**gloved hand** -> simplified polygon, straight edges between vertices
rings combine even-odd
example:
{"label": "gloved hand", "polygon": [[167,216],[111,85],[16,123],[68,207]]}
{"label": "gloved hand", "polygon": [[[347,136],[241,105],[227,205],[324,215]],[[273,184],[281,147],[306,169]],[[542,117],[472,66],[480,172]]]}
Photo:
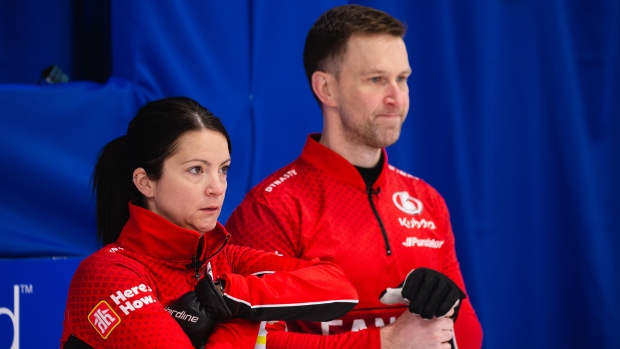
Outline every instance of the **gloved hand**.
{"label": "gloved hand", "polygon": [[203,348],[215,325],[215,319],[202,305],[198,299],[194,291],[189,291],[174,302],[165,308],[179,324],[191,341],[195,349]]}
{"label": "gloved hand", "polygon": [[198,283],[195,288],[195,292],[198,299],[202,305],[208,312],[219,321],[234,317],[224,298],[222,293],[214,283],[210,275],[206,273],[203,278]]}
{"label": "gloved hand", "polygon": [[411,271],[405,279],[405,281],[395,288],[387,288],[380,296],[380,301],[385,304],[391,305],[401,303],[408,304],[410,312],[418,314],[423,318],[428,319],[435,317],[442,317],[448,314],[452,308],[456,308],[452,317],[455,321],[460,303],[466,296],[464,292],[449,278],[443,274],[434,270],[427,268],[418,268]]}

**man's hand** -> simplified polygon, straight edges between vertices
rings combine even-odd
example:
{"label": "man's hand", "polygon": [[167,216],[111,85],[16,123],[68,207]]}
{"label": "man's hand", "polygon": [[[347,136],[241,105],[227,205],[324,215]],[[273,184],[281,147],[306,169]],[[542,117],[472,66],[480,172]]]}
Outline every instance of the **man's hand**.
{"label": "man's hand", "polygon": [[449,318],[435,318],[430,320],[422,319],[419,315],[404,311],[395,322],[380,329],[381,345],[381,349],[447,349],[451,348],[451,340],[453,336],[453,330],[454,322]]}
{"label": "man's hand", "polygon": [[216,323],[213,318],[202,305],[198,299],[194,291],[190,291],[165,308],[179,324],[191,341],[194,348],[203,348]]}
{"label": "man's hand", "polygon": [[[404,282],[395,288],[388,288],[381,294],[380,299],[383,304],[396,304],[400,303],[409,304],[409,309],[411,313],[418,314],[425,319],[430,319],[434,317],[445,317],[451,310],[459,305],[461,300],[466,297],[465,293],[450,279],[443,274],[434,270],[426,268],[418,268],[411,271],[407,276]],[[457,310],[454,314],[454,320],[458,313]]]}

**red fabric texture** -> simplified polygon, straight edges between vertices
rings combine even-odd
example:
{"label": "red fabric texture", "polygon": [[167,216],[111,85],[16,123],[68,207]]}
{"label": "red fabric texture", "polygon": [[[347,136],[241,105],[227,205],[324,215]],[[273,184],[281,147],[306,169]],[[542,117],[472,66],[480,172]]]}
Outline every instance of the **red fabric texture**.
{"label": "red fabric texture", "polygon": [[[304,259],[315,258],[334,262],[341,267],[358,291],[360,303],[345,316],[327,323],[307,322],[287,322],[287,333],[275,333],[273,329],[267,336],[268,346],[273,349],[290,347],[301,348],[380,348],[378,331],[367,330],[393,322],[407,306],[390,306],[380,303],[379,296],[387,287],[397,287],[412,269],[420,267],[432,268],[448,276],[464,290],[466,290],[454,247],[454,237],[446,204],[440,194],[427,183],[388,164],[385,149],[383,170],[373,187],[372,199],[387,233],[391,254],[387,250],[377,217],[373,212],[365,184],[359,172],[345,159],[317,142],[318,135],[310,135],[300,157],[290,164],[275,172],[253,188],[233,213],[226,224],[233,243]],[[455,334],[459,349],[480,349],[482,341],[482,328],[468,298],[464,300],[455,327]],[[306,334],[321,334],[330,336],[310,336]]]}
{"label": "red fabric texture", "polygon": [[[227,232],[221,224],[203,236],[196,232],[182,228],[147,210],[130,204],[130,217],[118,240],[104,247],[82,261],[74,275],[69,288],[61,341],[61,347],[71,334],[95,348],[192,348],[191,343],[176,321],[164,308],[185,293],[193,290],[198,281],[195,268],[188,267],[198,251],[202,251],[198,257],[203,261],[213,256],[198,272],[201,279],[207,271],[215,279],[226,280],[226,294],[250,305],[260,307],[266,304],[290,305],[294,307],[306,301],[330,301],[340,298],[357,302],[357,294],[340,269],[330,262],[302,261],[244,247],[226,245]],[[246,343],[250,349],[256,341],[259,323],[235,319],[218,325],[208,343],[206,348],[228,348],[235,343]],[[267,278],[251,274],[278,270]]]}

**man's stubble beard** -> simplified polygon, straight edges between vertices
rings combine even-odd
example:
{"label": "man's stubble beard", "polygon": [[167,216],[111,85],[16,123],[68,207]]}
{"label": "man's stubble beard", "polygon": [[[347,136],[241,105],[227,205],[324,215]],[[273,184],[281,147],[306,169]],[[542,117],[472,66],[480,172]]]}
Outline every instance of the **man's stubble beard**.
{"label": "man's stubble beard", "polygon": [[376,149],[385,148],[394,144],[398,141],[405,118],[406,117],[401,117],[401,123],[396,127],[389,127],[391,128],[381,127],[376,121],[376,116],[369,120],[365,119],[360,123],[349,122],[356,119],[349,117],[348,112],[343,109],[339,110],[343,122],[344,134],[347,139],[348,143],[355,144],[362,144]]}

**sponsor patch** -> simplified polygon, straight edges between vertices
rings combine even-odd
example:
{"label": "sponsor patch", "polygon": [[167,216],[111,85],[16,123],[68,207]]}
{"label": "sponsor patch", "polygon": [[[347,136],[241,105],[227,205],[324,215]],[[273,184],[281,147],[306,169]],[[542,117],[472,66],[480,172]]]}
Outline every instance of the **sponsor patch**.
{"label": "sponsor patch", "polygon": [[107,338],[114,328],[120,324],[121,319],[114,311],[106,301],[102,301],[97,304],[89,314],[88,319],[91,324],[101,336],[105,339]]}
{"label": "sponsor patch", "polygon": [[133,312],[143,307],[157,302],[158,301],[151,296],[152,289],[148,286],[144,284],[140,284],[140,285],[128,288],[123,291],[119,290],[110,295],[110,299],[114,302],[125,315],[129,315],[129,313]]}
{"label": "sponsor patch", "polygon": [[436,228],[435,223],[432,221],[428,221],[425,219],[418,220],[414,218],[399,217],[398,220],[401,226],[411,229],[428,229],[435,230]]}
{"label": "sponsor patch", "polygon": [[296,170],[292,169],[283,174],[283,175],[270,184],[264,189],[266,192],[270,192],[279,185],[280,185],[285,181],[290,178],[297,175]]}
{"label": "sponsor patch", "polygon": [[422,213],[423,207],[422,201],[409,195],[409,193],[405,191],[397,192],[393,194],[392,198],[394,203],[397,208],[406,213],[412,215],[417,215]]}
{"label": "sponsor patch", "polygon": [[426,239],[419,239],[415,237],[407,237],[405,241],[402,244],[403,246],[408,247],[421,247],[436,248],[436,249],[440,248],[444,244],[444,240]]}

